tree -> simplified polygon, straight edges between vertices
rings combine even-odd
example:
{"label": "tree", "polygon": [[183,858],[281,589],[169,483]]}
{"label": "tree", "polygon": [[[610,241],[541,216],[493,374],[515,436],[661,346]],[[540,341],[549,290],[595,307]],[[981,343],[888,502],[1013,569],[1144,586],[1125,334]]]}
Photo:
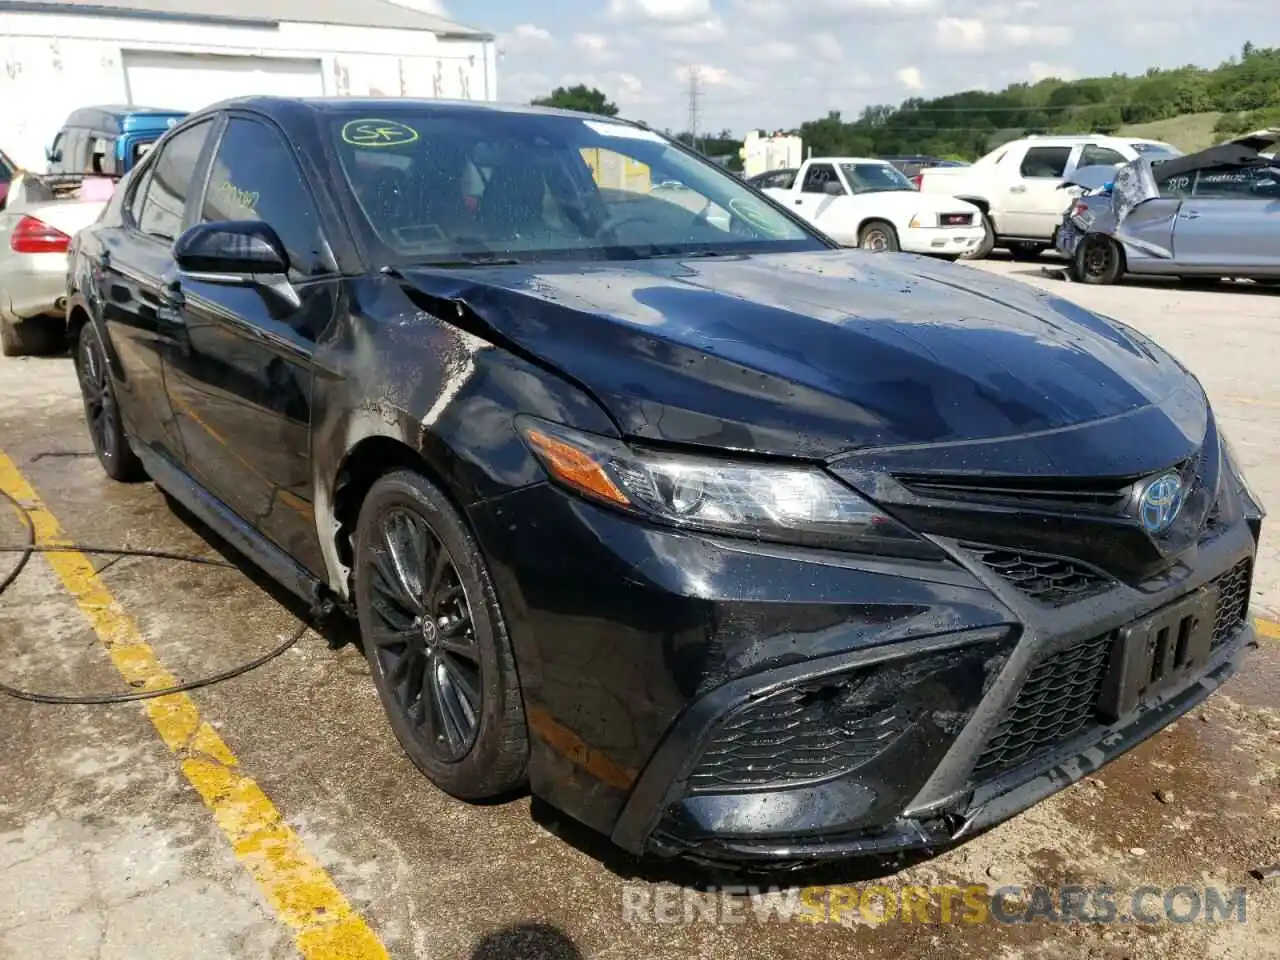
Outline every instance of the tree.
{"label": "tree", "polygon": [[602,91],[584,84],[579,84],[572,87],[558,87],[548,96],[534,99],[531,104],[536,105],[596,114],[606,116],[616,116],[619,112],[617,106],[608,100]]}

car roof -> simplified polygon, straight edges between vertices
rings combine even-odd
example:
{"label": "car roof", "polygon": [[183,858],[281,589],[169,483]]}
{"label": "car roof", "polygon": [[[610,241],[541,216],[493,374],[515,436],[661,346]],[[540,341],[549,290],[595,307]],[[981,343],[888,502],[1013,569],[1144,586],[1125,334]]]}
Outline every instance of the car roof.
{"label": "car roof", "polygon": [[223,100],[203,108],[200,114],[234,108],[251,110],[271,116],[295,116],[302,113],[339,115],[368,114],[386,110],[402,111],[414,108],[441,114],[457,114],[461,112],[481,112],[569,117],[600,122],[613,122],[647,129],[646,125],[621,118],[529,104],[434,98],[386,97],[288,97],[248,96]]}

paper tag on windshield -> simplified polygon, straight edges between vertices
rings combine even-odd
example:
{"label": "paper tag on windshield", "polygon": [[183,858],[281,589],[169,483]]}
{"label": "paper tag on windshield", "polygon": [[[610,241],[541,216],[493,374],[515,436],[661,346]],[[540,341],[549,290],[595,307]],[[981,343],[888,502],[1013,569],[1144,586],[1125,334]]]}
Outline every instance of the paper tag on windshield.
{"label": "paper tag on windshield", "polygon": [[593,121],[588,120],[583,123],[592,130],[601,135],[605,136],[654,142],[663,142],[663,138],[659,135],[643,128],[630,126],[625,124]]}

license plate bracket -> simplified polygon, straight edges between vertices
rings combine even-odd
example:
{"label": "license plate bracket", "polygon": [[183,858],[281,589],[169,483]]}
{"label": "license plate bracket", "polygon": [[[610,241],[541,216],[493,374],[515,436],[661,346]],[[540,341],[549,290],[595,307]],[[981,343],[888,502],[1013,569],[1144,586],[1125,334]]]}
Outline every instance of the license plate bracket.
{"label": "license plate bracket", "polygon": [[1188,596],[1118,630],[1097,706],[1098,712],[1108,721],[1119,720],[1145,702],[1180,683],[1203,667],[1208,658],[1212,642],[1218,594],[1216,587],[1202,587]]}

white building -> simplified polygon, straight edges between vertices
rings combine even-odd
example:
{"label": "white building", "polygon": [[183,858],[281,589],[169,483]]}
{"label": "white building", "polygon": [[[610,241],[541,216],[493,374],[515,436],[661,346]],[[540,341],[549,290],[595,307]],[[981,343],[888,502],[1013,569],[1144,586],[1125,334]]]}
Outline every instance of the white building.
{"label": "white building", "polygon": [[418,96],[486,100],[496,99],[496,56],[492,35],[388,0],[6,0],[0,4],[0,42],[3,46],[3,68],[0,72],[0,148],[20,164],[43,170],[44,151],[71,110],[100,103],[192,110],[229,97],[261,93],[297,96]]}
{"label": "white building", "polygon": [[758,131],[750,131],[746,136],[740,155],[743,161],[743,177],[749,177],[773,170],[799,167],[803,161],[802,151],[803,147],[801,138],[792,135],[778,134],[767,136]]}

